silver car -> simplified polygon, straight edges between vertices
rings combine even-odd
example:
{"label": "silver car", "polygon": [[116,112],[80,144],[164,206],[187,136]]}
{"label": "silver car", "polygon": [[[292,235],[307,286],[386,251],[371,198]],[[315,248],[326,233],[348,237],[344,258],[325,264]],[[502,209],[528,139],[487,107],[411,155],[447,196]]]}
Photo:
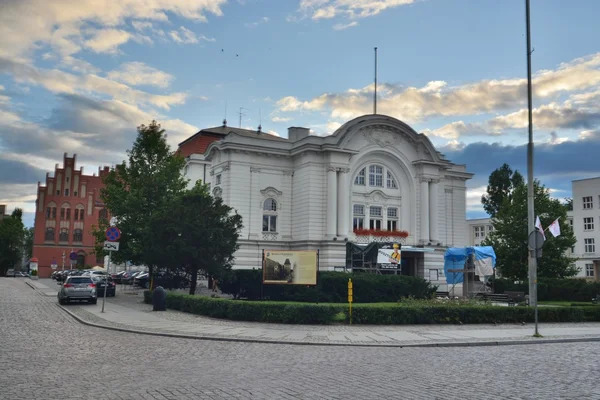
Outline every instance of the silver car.
{"label": "silver car", "polygon": [[97,294],[96,285],[90,276],[68,276],[62,285],[60,291],[57,293],[59,304],[63,305],[73,300],[85,300],[93,304],[97,304]]}

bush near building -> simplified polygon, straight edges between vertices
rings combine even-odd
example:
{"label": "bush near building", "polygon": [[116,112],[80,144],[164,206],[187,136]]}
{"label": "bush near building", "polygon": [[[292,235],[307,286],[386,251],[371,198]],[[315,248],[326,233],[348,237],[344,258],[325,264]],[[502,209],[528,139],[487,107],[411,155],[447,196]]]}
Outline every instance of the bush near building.
{"label": "bush near building", "polygon": [[[574,301],[589,302],[600,293],[600,282],[589,282],[583,279],[545,279],[541,278],[538,284],[538,301]],[[503,293],[507,291],[514,291],[523,292],[527,294],[529,291],[528,281],[517,283],[507,279],[495,279],[493,282],[494,293]]]}
{"label": "bush near building", "polygon": [[[283,285],[273,285],[267,284],[262,287],[263,299],[278,301],[341,303],[347,302],[348,286],[348,278],[353,280],[354,301],[358,303],[395,302],[405,297],[412,297],[418,299],[432,298],[437,288],[421,277],[393,275],[357,274],[337,272],[327,272],[323,271],[318,274],[317,286]],[[232,270],[227,272],[218,283],[222,292],[231,295],[237,299],[257,300],[261,298],[262,270],[254,269],[250,270]]]}
{"label": "bush near building", "polygon": [[[437,305],[433,299],[428,301],[409,301],[397,303],[363,304],[353,304],[352,324],[387,325],[442,324],[514,323],[534,322],[534,309],[529,307],[510,307],[464,304],[457,302],[441,302]],[[263,301],[245,301],[197,296],[168,292],[166,300],[167,308],[209,317],[242,321],[296,324],[328,324],[348,321],[348,308],[346,304],[333,303],[302,303]],[[540,322],[600,322],[600,307],[543,307],[538,310]],[[144,301],[149,304],[152,302],[152,292],[144,291]]]}

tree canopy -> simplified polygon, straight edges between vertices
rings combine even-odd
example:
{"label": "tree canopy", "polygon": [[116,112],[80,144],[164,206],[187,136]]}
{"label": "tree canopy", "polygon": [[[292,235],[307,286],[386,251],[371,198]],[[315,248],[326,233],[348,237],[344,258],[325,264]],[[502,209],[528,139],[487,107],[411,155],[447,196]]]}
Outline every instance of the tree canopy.
{"label": "tree canopy", "polygon": [[[521,178],[513,179],[518,172],[508,174],[505,165],[490,175],[490,183],[500,176],[504,180],[498,184],[491,185],[492,190],[486,197],[495,213],[492,219],[494,230],[481,244],[493,246],[497,257],[497,269],[503,277],[518,280],[526,280],[528,275],[528,249],[527,186]],[[561,232],[560,236],[554,237],[547,230],[545,234],[546,238],[542,251],[542,257],[538,259],[538,277],[545,278],[564,278],[576,275],[577,271],[574,264],[575,259],[566,255],[566,251],[572,247],[576,241],[572,230],[567,221],[567,206],[556,199],[551,198],[549,189],[536,180],[534,184],[534,205],[536,216],[539,216],[543,227],[547,227],[558,218]],[[504,192],[496,190],[500,187],[504,188]],[[506,176],[510,176],[508,185]]]}
{"label": "tree canopy", "polygon": [[511,202],[511,199],[516,188],[525,183],[523,177],[518,171],[513,171],[508,164],[505,163],[499,168],[493,171],[489,177],[486,194],[482,196],[481,200],[484,209],[490,217],[494,218],[499,211],[505,201]]}
{"label": "tree canopy", "polygon": [[165,266],[175,272],[182,271],[190,276],[190,294],[194,294],[199,270],[214,277],[220,277],[226,270],[230,269],[233,258],[233,254],[238,248],[237,242],[242,225],[242,217],[230,207],[224,203],[220,197],[212,197],[209,191],[208,185],[199,182],[190,190],[185,192],[176,198],[168,208],[163,209],[152,216],[151,229],[153,233],[149,256],[153,264]]}
{"label": "tree canopy", "polygon": [[23,249],[25,233],[25,229],[22,220],[22,210],[16,207],[10,216],[0,219],[0,276],[5,276],[8,269],[18,266],[23,256]]}

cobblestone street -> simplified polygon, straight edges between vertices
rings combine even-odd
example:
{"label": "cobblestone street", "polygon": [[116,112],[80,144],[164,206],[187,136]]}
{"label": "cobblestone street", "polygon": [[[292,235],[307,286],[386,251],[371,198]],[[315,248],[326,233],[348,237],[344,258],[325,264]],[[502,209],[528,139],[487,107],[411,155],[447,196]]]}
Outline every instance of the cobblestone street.
{"label": "cobblestone street", "polygon": [[192,340],[131,334],[90,327],[78,323],[56,305],[56,298],[42,296],[19,279],[0,278],[0,399],[7,399],[351,399],[600,399],[600,344],[586,343],[452,348],[373,348],[308,346]]}

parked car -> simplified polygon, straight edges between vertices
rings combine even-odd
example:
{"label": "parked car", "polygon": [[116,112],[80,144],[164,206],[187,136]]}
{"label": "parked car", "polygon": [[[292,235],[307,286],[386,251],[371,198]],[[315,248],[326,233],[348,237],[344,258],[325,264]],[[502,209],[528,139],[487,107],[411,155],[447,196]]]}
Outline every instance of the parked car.
{"label": "parked car", "polygon": [[[105,289],[104,286],[106,281],[106,277],[97,275],[92,277],[92,281],[96,284],[97,294],[98,297],[104,297],[104,293]],[[116,285],[110,277],[108,279],[108,284],[106,288],[106,297],[114,297],[116,294]]]}
{"label": "parked car", "polygon": [[97,304],[97,294],[96,285],[90,276],[68,276],[62,285],[57,295],[59,303],[62,305],[66,304],[74,300],[84,300],[93,304]]}
{"label": "parked car", "polygon": [[143,271],[135,271],[131,272],[131,271],[127,273],[127,276],[125,276],[121,277],[121,282],[122,284],[133,285],[134,283],[134,279],[138,276],[144,273]]}
{"label": "parked car", "polygon": [[23,272],[19,271],[15,271],[14,269],[8,269],[6,273],[6,277],[27,277],[28,275]]}

